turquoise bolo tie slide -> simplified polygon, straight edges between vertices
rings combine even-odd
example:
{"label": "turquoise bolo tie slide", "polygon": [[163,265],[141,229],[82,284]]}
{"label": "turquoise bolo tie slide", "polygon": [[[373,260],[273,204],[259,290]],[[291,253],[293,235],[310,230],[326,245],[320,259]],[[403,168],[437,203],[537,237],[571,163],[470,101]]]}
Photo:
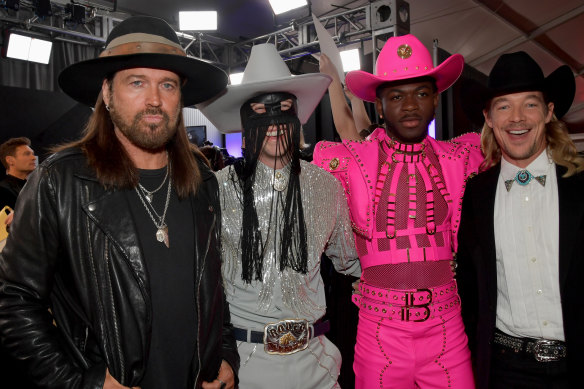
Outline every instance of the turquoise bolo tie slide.
{"label": "turquoise bolo tie slide", "polygon": [[543,186],[545,186],[546,180],[546,175],[534,176],[527,170],[519,170],[516,175],[514,179],[508,180],[505,181],[505,186],[508,192],[509,192],[514,182],[517,182],[521,186],[526,186],[534,179],[539,182]]}

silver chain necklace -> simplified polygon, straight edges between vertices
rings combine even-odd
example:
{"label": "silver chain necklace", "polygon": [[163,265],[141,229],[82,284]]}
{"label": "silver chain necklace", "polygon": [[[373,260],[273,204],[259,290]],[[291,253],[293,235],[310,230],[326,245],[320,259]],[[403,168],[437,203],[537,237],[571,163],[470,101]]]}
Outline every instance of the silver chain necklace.
{"label": "silver chain necklace", "polygon": [[[167,176],[169,176],[166,200],[162,216],[158,214],[148,199],[146,193],[142,193],[143,187],[139,185],[135,188],[136,192],[157,230],[155,235],[157,241],[165,244],[168,249],[169,247],[169,234],[168,227],[165,222],[166,214],[169,206],[172,183],[172,168],[169,160],[167,168]],[[156,220],[158,217],[158,223]],[[156,218],[153,216],[156,215]]]}
{"label": "silver chain necklace", "polygon": [[161,184],[155,189],[151,191],[149,191],[143,186],[139,183],[138,185],[139,187],[142,191],[142,193],[146,199],[149,203],[152,203],[153,198],[154,194],[160,190],[164,185],[168,177],[169,173],[169,165],[167,165],[166,172],[165,176]]}

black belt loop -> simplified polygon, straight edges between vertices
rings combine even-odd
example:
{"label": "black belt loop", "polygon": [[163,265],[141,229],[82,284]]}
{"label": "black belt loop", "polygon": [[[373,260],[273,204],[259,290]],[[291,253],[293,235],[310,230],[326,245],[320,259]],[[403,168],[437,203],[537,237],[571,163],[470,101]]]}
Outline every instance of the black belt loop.
{"label": "black belt loop", "polygon": [[[264,343],[264,332],[256,331],[234,327],[233,332],[236,341],[242,341],[252,343]],[[327,320],[323,321],[318,321],[313,324],[314,332],[310,331],[310,339],[317,337],[326,333],[330,330],[330,322]],[[247,338],[249,333],[249,339]]]}

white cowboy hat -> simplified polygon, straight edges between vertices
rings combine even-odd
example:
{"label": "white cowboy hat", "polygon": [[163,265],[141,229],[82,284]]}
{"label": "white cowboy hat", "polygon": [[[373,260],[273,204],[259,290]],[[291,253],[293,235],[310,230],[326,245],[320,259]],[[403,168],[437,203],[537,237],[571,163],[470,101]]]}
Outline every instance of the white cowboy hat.
{"label": "white cowboy hat", "polygon": [[226,90],[213,99],[196,106],[222,133],[242,132],[242,126],[240,115],[240,110],[243,103],[255,96],[272,92],[288,92],[297,97],[298,117],[302,125],[306,122],[320,101],[332,80],[329,76],[319,73],[312,73],[295,76],[291,75],[290,71],[273,44],[259,44],[252,47],[250,56],[241,84],[227,86]]}

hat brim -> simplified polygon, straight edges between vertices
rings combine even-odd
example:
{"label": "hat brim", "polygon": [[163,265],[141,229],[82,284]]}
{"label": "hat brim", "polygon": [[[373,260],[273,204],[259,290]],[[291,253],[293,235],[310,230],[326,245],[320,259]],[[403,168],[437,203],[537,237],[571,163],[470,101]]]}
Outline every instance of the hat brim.
{"label": "hat brim", "polygon": [[215,66],[198,59],[184,56],[165,54],[144,53],[96,58],[74,64],[66,68],[60,73],[58,81],[61,88],[65,93],[77,101],[93,107],[101,90],[103,80],[108,76],[118,71],[133,68],[150,68],[166,70],[173,72],[184,78],[187,82],[181,87],[184,107],[197,104],[213,97],[223,90],[227,84],[227,76],[225,72]]}
{"label": "hat brim", "polygon": [[501,88],[490,88],[472,79],[466,80],[462,83],[460,93],[460,103],[467,117],[474,123],[480,119],[484,119],[481,112],[486,108],[489,101],[495,97],[503,95],[528,91],[540,91],[545,94],[546,100],[554,103],[554,114],[559,119],[563,117],[569,110],[573,102],[576,89],[574,77],[572,72],[569,66],[563,65],[546,77],[543,82],[536,85],[511,85]]}
{"label": "hat brim", "polygon": [[261,94],[273,92],[288,92],[297,97],[298,115],[301,124],[305,124],[323,96],[332,80],[328,75],[317,73],[311,73],[266,81],[252,82],[243,84],[227,86],[224,92],[213,99],[196,106],[215,126],[220,132],[225,133],[241,132],[243,127],[241,122],[240,111],[242,105],[251,98]]}
{"label": "hat brim", "polygon": [[420,71],[404,73],[403,75],[389,74],[384,74],[379,76],[359,70],[349,72],[346,76],[345,81],[348,88],[353,94],[363,100],[371,102],[375,102],[376,98],[376,91],[379,86],[385,83],[423,77],[431,77],[435,79],[437,87],[439,93],[447,89],[456,82],[463,70],[464,66],[464,58],[459,54],[454,54],[436,67],[427,71]]}
{"label": "hat brim", "polygon": [[483,110],[486,106],[487,103],[492,97],[490,90],[483,84],[476,80],[468,78],[461,81],[458,98],[458,101],[467,118],[472,122],[472,124],[478,128],[482,128],[484,121]]}
{"label": "hat brim", "polygon": [[563,65],[546,77],[545,82],[545,88],[544,92],[549,100],[554,103],[554,113],[558,119],[563,117],[569,110],[574,100],[576,89],[576,85],[574,76],[569,66]]}

